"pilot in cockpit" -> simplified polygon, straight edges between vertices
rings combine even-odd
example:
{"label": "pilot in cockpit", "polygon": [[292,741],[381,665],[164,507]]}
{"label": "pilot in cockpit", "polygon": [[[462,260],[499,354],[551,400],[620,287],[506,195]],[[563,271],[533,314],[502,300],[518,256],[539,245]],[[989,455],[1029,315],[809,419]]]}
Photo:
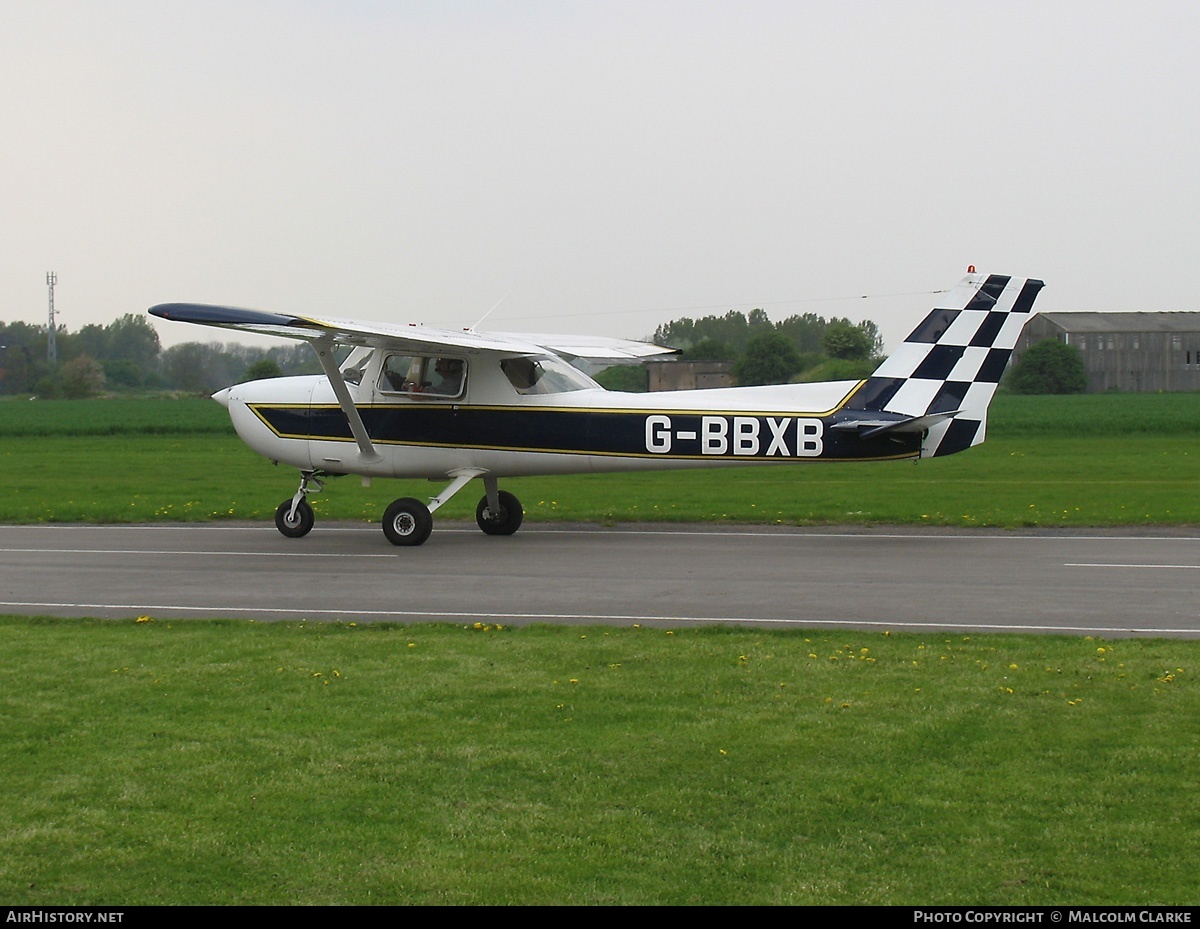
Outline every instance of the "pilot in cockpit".
{"label": "pilot in cockpit", "polygon": [[428,389],[430,393],[440,396],[451,397],[458,396],[462,389],[464,370],[464,363],[461,359],[445,358],[438,358],[435,363],[434,370],[435,379],[431,383]]}
{"label": "pilot in cockpit", "polygon": [[453,399],[462,396],[465,376],[465,363],[462,359],[424,356],[412,356],[393,354],[386,358],[380,377],[380,389],[389,392],[403,392],[413,399],[424,398],[436,398]]}

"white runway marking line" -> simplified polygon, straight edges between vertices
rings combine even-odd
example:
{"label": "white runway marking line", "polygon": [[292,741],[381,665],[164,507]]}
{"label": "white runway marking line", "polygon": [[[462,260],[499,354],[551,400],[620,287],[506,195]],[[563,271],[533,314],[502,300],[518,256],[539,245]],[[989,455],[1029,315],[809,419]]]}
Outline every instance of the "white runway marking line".
{"label": "white runway marking line", "polygon": [[4,548],[0,548],[0,554],[10,553],[29,554],[91,554],[106,555],[119,554],[149,556],[159,555],[172,556],[264,557],[306,558],[395,558],[395,554],[299,552],[210,551],[164,550],[79,549]]}
{"label": "white runway marking line", "polygon": [[1148,564],[1096,563],[1064,563],[1063,567],[1106,568],[1155,569],[1200,569],[1200,565],[1176,564]]}
{"label": "white runway marking line", "polygon": [[[1200,537],[1148,536],[1100,536],[993,534],[958,533],[951,531],[946,533],[852,532],[810,532],[750,531],[741,530],[727,531],[661,530],[656,529],[638,530],[577,530],[530,528],[530,534],[571,534],[709,537],[715,538],[748,537],[763,539],[785,539],[789,540],[864,539],[950,541],[995,541],[1100,542],[1109,541],[1132,542],[1200,542]],[[440,531],[465,532],[470,530],[448,528]]]}
{"label": "white runway marking line", "polygon": [[505,620],[512,622],[583,621],[598,624],[630,622],[781,625],[803,627],[864,627],[895,630],[1030,632],[1056,632],[1081,635],[1097,633],[1130,634],[1197,635],[1199,630],[1184,628],[1076,626],[1034,624],[1010,625],[983,623],[882,622],[878,621],[797,619],[734,617],[664,616],[621,614],[580,614],[534,613],[520,614],[477,612],[423,611],[323,610],[307,610],[299,608],[227,607],[162,605],[106,604],[0,601],[0,607],[56,609],[121,610],[144,614],[167,611],[208,614],[207,618],[244,618],[254,614],[293,615],[305,618],[324,616],[492,621]]}

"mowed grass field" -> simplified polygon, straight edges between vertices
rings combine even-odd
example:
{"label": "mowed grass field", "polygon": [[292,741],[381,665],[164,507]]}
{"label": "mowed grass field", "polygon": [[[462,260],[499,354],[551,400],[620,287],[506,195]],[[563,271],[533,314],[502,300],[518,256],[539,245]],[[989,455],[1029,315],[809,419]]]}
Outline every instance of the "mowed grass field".
{"label": "mowed grass field", "polygon": [[[1198,643],[1167,640],[704,629],[367,625],[164,620],[151,616],[117,622],[0,618],[0,904],[345,903],[1197,904],[1200,863]],[[987,445],[938,461],[507,481],[533,519],[1086,526],[1200,522],[1196,500],[1200,396],[998,398]],[[268,519],[297,479],[243,448],[212,401],[113,401],[72,404],[0,402],[1,521]],[[436,493],[435,485],[340,478],[315,500],[320,518],[373,518],[395,496]],[[470,519],[476,496],[464,493],[440,514]]]}
{"label": "mowed grass field", "polygon": [[[919,462],[826,463],[659,473],[526,478],[503,483],[524,503],[528,520],[643,521],[715,521],[782,524],[879,523],[973,526],[1085,526],[1200,523],[1200,396],[1175,394],[997,398],[986,444],[956,456]],[[0,521],[34,522],[271,519],[277,505],[292,494],[299,480],[294,469],[274,466],[245,447],[233,433],[224,410],[209,399],[52,402],[0,401],[0,467],[4,467],[6,490],[0,497]],[[329,481],[326,492],[311,498],[319,519],[377,519],[392,499],[402,496],[430,497],[442,487],[428,482],[376,480],[370,489],[350,476]],[[438,519],[472,519],[478,494],[466,490],[438,513]]]}
{"label": "mowed grass field", "polygon": [[0,620],[0,741],[0,901],[9,904],[611,904],[1197,904],[1200,845],[1197,642],[1050,637],[638,628],[412,626],[165,621],[119,622]]}

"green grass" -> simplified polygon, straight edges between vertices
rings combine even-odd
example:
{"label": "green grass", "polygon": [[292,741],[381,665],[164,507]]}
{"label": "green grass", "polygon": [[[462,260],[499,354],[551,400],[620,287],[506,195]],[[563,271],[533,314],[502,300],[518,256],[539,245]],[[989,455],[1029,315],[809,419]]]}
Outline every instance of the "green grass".
{"label": "green grass", "polygon": [[6,438],[22,436],[122,436],[142,434],[234,434],[226,409],[208,398],[165,399],[156,397],[89,400],[32,401],[22,398],[8,397],[0,400],[0,436]]}
{"label": "green grass", "polygon": [[1019,636],[886,635],[849,632],[785,633],[702,629],[465,628],[148,621],[135,623],[1,619],[0,756],[0,897],[10,904],[549,903],[1196,904],[1200,838],[1194,746],[1200,733],[1200,694],[1194,675],[1200,643]]}
{"label": "green grass", "polygon": [[[969,526],[1090,526],[1200,523],[1200,396],[1186,394],[998,398],[987,443],[963,454],[931,461],[804,465],[683,472],[529,478],[504,482],[523,502],[529,520],[640,521],[719,521],[766,524],[919,524]],[[223,409],[207,399],[0,403],[0,460],[7,492],[0,497],[0,522],[136,522],[162,520],[270,519],[277,505],[296,490],[296,471],[275,467],[246,448],[232,432]],[[391,499],[402,496],[428,497],[442,488],[427,482],[376,481],[368,490],[351,477],[331,480],[326,493],[312,498],[319,519],[378,519]],[[440,512],[439,519],[472,519],[478,494],[467,490]]]}
{"label": "green grass", "polygon": [[1122,437],[1144,436],[1148,437],[1185,436],[1200,438],[1200,394],[1190,393],[1138,394],[1110,394],[1051,396],[999,395],[989,411],[988,436],[1015,439],[1035,436]]}
{"label": "green grass", "polygon": [[[1200,523],[1200,443],[1190,436],[1127,436],[1110,438],[1037,436],[1026,438],[997,438],[960,455],[927,461],[848,464],[815,463],[793,466],[616,475],[583,475],[517,479],[503,484],[523,501],[529,521],[716,521],[765,524],[913,524],[970,526],[1087,526]],[[134,522],[272,518],[275,507],[296,489],[296,471],[271,465],[230,435],[133,435],[22,437],[0,440],[5,492],[0,498],[0,522]],[[430,497],[443,486],[422,481],[376,481],[367,489],[354,476],[329,480],[325,493],[311,497],[319,519],[378,519],[391,499],[402,496]],[[471,519],[481,490],[467,489],[439,512],[438,519]]]}

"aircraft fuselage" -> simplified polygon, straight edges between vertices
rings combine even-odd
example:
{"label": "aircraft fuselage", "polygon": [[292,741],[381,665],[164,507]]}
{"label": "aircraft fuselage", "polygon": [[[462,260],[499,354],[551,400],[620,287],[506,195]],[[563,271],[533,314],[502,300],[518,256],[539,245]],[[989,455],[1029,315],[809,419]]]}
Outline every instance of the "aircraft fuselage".
{"label": "aircraft fuselage", "polygon": [[920,452],[920,433],[894,433],[865,441],[850,431],[839,431],[840,407],[861,382],[631,394],[592,389],[506,403],[482,403],[375,398],[355,405],[380,458],[367,462],[359,453],[346,418],[324,377],[253,381],[221,392],[240,437],[263,456],[298,468],[373,476],[441,478],[454,469],[475,468],[502,476],[690,468],[826,460],[872,460],[916,457]]}

